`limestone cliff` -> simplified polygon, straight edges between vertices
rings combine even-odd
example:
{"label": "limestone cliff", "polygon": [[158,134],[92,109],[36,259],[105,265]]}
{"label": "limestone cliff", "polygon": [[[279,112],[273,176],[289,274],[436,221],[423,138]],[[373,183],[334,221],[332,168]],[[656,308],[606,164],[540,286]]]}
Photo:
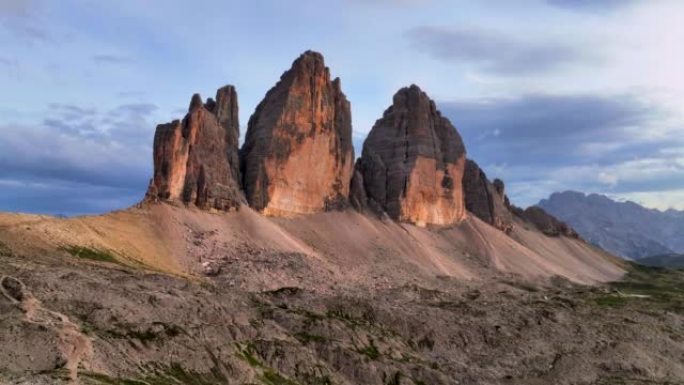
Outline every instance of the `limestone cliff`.
{"label": "limestone cliff", "polygon": [[247,200],[253,208],[267,215],[283,216],[318,212],[345,206],[348,200],[349,188],[354,159],[350,105],[342,91],[339,79],[331,80],[329,71],[319,53],[308,51],[295,60],[291,68],[283,74],[280,80],[266,95],[250,119],[244,145],[241,151],[241,164],[243,172],[243,185]]}
{"label": "limestone cliff", "polygon": [[178,201],[205,209],[229,210],[237,208],[244,199],[239,183],[238,147],[239,129],[237,95],[233,86],[227,86],[218,90],[215,101],[210,99],[205,105],[196,93],[192,98],[188,112],[182,121],[176,120],[170,123],[159,125],[156,129],[153,148],[154,172],[146,197],[149,200]]}
{"label": "limestone cliff", "polygon": [[[362,179],[367,201],[370,206],[381,209],[394,219],[424,226],[429,224],[447,225],[459,222],[465,214],[462,180],[465,164],[465,149],[460,136],[452,124],[437,109],[434,102],[416,85],[401,89],[394,95],[393,103],[375,124],[364,144],[362,156],[357,167],[359,172],[355,180]],[[355,191],[355,195],[362,196],[361,192]]]}
{"label": "limestone cliff", "polygon": [[463,182],[466,209],[473,214],[482,220],[507,233],[512,232],[513,224],[512,212],[509,209],[509,203],[504,191],[504,184],[500,179],[496,179],[491,183],[482,169],[473,160],[467,160]]}

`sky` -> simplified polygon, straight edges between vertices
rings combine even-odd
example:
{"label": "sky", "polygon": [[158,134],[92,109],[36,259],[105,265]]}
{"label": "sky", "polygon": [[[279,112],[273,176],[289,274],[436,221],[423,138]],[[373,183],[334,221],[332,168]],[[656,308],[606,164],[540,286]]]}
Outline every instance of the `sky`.
{"label": "sky", "polygon": [[111,0],[0,0],[0,210],[70,215],[100,213],[133,205],[143,197],[152,172],[152,140],[156,124],[183,117],[193,92],[212,98],[216,89],[228,83],[237,86],[242,136],[255,107],[297,56],[309,48],[321,52],[352,105],[354,142],[359,155],[363,140],[399,88],[415,83],[429,94],[462,135],[469,157],[479,163],[490,178],[502,178],[513,204],[526,207],[556,191],[573,190],[603,194],[660,209],[684,207],[684,0],[259,0]]}

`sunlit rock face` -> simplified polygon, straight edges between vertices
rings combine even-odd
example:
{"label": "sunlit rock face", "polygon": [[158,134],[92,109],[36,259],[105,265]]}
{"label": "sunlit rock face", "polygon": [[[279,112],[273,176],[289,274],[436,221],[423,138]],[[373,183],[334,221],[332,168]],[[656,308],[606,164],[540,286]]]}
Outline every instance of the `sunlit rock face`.
{"label": "sunlit rock face", "polygon": [[507,233],[511,233],[513,226],[513,217],[509,207],[510,205],[504,191],[504,183],[497,178],[491,183],[482,169],[473,160],[467,160],[465,170],[463,181],[463,187],[465,198],[466,209],[473,214],[482,220]]}
{"label": "sunlit rock face", "polygon": [[267,215],[282,216],[311,213],[344,207],[348,201],[349,187],[354,159],[350,105],[342,91],[339,79],[331,80],[329,71],[319,53],[308,51],[295,60],[291,68],[282,75],[280,80],[266,95],[250,119],[244,145],[241,151],[241,162],[243,173],[243,185],[246,197],[251,207]]}
{"label": "sunlit rock face", "polygon": [[146,196],[148,200],[176,201],[195,205],[200,208],[226,211],[236,209],[244,200],[239,183],[240,178],[238,148],[239,129],[237,95],[233,86],[225,86],[217,91],[216,100],[209,99],[205,105],[199,95],[193,95],[188,112],[183,120],[159,125],[156,129],[153,148],[154,174]]}
{"label": "sunlit rock face", "polygon": [[365,196],[355,187],[353,196],[354,202],[365,201],[369,207],[384,210],[391,218],[419,225],[447,225],[459,222],[465,215],[464,199],[462,185],[465,163],[465,149],[460,136],[452,124],[437,109],[434,102],[416,85],[399,90],[394,96],[393,103],[375,124],[364,144],[362,156],[359,160],[354,185],[364,184]]}

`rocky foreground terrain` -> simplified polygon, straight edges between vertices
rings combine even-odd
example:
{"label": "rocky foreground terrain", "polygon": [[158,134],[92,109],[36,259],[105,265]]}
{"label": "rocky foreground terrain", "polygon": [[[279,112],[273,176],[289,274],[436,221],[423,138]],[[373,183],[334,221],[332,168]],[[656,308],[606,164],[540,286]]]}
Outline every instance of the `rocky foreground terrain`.
{"label": "rocky foreground terrain", "polygon": [[[444,276],[411,284],[381,286],[374,290],[342,288],[322,291],[287,285],[273,290],[247,290],[239,288],[229,274],[205,278],[180,277],[119,264],[106,253],[81,250],[78,257],[60,255],[22,256],[3,247],[0,259],[0,384],[62,384],[76,378],[83,384],[289,384],[680,384],[684,378],[684,301],[681,273],[659,271],[633,271],[622,285],[579,286],[559,277],[528,284],[513,275],[481,280],[463,280]],[[269,261],[288,257],[254,252],[254,269],[268,269]]]}

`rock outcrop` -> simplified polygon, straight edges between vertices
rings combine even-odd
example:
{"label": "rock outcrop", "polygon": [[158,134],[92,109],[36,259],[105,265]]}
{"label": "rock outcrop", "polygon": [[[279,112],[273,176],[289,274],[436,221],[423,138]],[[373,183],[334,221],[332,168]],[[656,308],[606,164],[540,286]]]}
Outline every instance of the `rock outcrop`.
{"label": "rock outcrop", "polygon": [[572,227],[549,214],[543,209],[537,206],[531,206],[524,210],[513,206],[513,212],[518,216],[534,225],[539,230],[543,233],[549,236],[565,236],[575,238],[579,238],[578,234]]}
{"label": "rock outcrop", "polygon": [[237,95],[233,86],[225,86],[217,91],[216,100],[209,99],[204,105],[200,96],[196,94],[192,97],[188,113],[182,121],[175,121],[157,126],[154,139],[154,173],[146,197],[149,200],[179,201],[187,204],[193,204],[203,209],[231,210],[237,208],[245,200],[239,185],[240,178],[238,148],[239,131]]}
{"label": "rock outcrop", "polygon": [[[465,149],[460,136],[452,124],[437,109],[434,102],[417,86],[413,85],[397,92],[394,96],[392,105],[384,112],[383,117],[376,122],[364,144],[362,156],[359,161],[357,179],[362,179],[368,206],[382,210],[394,219],[420,225],[449,225],[460,221],[465,213],[462,183],[465,164]],[[354,191],[353,197],[363,197],[362,192]],[[354,180],[353,185],[361,183]]]}
{"label": "rock outcrop", "polygon": [[504,191],[504,183],[499,179],[490,182],[482,169],[473,160],[467,160],[463,180],[463,187],[465,198],[465,205],[467,210],[482,220],[507,233],[511,232],[513,228],[513,221],[512,214],[509,208],[510,205]]}
{"label": "rock outcrop", "polygon": [[350,105],[342,91],[339,78],[331,81],[329,70],[325,65],[321,54],[308,51],[295,60],[291,68],[283,74],[280,80],[266,95],[250,119],[244,145],[241,151],[241,164],[243,172],[243,185],[247,200],[253,208],[267,215],[282,216],[317,212],[343,207],[348,200],[350,182],[354,159]]}

